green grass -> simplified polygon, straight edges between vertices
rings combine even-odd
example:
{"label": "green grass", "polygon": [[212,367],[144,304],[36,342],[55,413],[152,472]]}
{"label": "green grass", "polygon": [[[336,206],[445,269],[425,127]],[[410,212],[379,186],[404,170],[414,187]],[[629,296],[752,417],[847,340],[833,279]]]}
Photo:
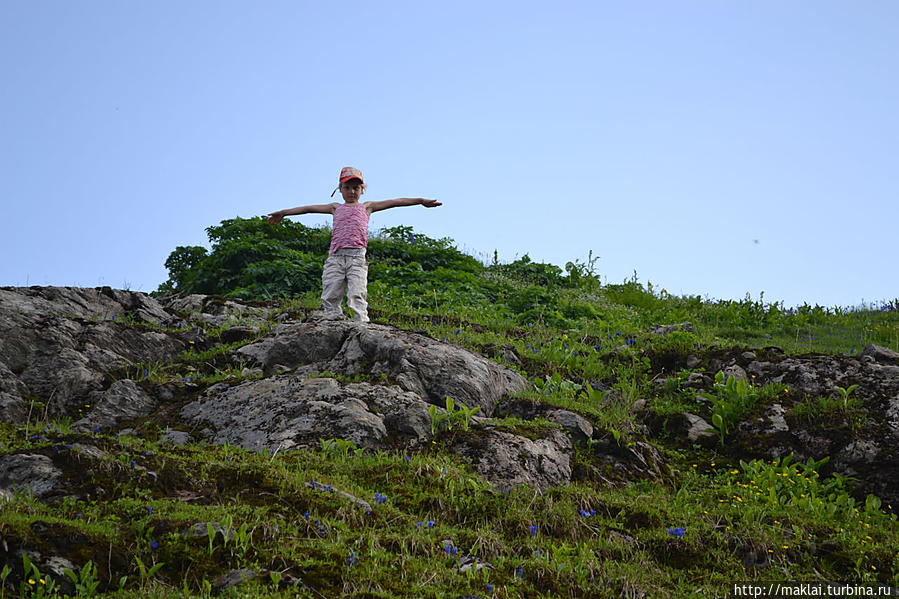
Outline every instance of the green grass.
{"label": "green grass", "polygon": [[[438,446],[425,454],[373,453],[341,460],[313,450],[270,456],[221,447],[199,446],[161,452],[139,462],[147,467],[191,476],[192,495],[169,496],[147,477],[116,478],[108,499],[45,504],[20,495],[4,508],[4,537],[43,549],[46,536],[75,535],[82,539],[78,556],[96,563],[102,578],[107,576],[107,553],[138,557],[144,565],[163,564],[151,581],[142,581],[136,562],[117,557],[115,580],[126,574],[125,590],[109,596],[181,596],[183,589],[203,595],[204,583],[234,567],[282,572],[299,578],[316,590],[293,589],[297,596],[450,597],[469,592],[499,597],[540,596],[618,596],[629,588],[654,596],[686,596],[696,593],[724,594],[726,582],[764,576],[766,580],[895,580],[894,548],[899,540],[899,525],[874,501],[860,505],[848,495],[843,479],[820,479],[813,464],[748,462],[735,467],[708,463],[683,469],[667,484],[644,480],[607,490],[577,483],[540,494],[527,489],[495,490]],[[225,596],[280,596],[268,575]],[[371,511],[342,499],[336,493],[308,488],[312,480],[369,501]],[[196,537],[187,533],[195,524],[219,523],[230,534]],[[476,573],[461,572],[457,564],[464,554],[492,565]],[[140,455],[112,438],[94,439],[110,454]],[[767,565],[761,572],[744,565],[744,547],[753,546]],[[821,557],[817,547],[828,544],[838,548]]]}

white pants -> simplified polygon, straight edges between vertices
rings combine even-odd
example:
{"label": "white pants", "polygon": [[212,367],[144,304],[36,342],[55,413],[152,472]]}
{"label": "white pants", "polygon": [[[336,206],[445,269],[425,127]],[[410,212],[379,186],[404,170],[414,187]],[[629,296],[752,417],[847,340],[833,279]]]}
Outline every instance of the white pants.
{"label": "white pants", "polygon": [[357,250],[351,254],[340,253],[344,250],[338,250],[335,254],[331,254],[325,262],[322,277],[322,307],[327,316],[338,316],[342,315],[341,303],[345,292],[347,297],[347,304],[354,314],[354,320],[362,322],[368,322],[367,301],[367,277],[368,267],[364,250],[360,254]]}

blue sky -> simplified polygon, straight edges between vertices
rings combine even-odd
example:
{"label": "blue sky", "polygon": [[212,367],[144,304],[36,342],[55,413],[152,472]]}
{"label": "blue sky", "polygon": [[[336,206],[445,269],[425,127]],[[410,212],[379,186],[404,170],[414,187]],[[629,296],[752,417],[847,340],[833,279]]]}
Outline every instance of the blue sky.
{"label": "blue sky", "polygon": [[[369,185],[364,200],[422,196],[443,201],[441,209],[401,208],[373,215],[372,229],[406,224],[431,237],[449,237],[471,254],[511,261],[523,255],[562,266],[593,251],[602,279],[615,284],[634,275],[670,292],[722,299],[763,298],[792,305],[844,306],[899,298],[896,238],[899,208],[899,4],[893,1],[621,2],[305,2],[0,0],[0,198],[0,285],[103,285],[151,292],[166,279],[165,258],[178,245],[207,245],[205,228],[232,217],[250,217],[297,205],[328,202],[341,166],[360,167]],[[293,218],[311,226],[328,222],[322,215]]]}

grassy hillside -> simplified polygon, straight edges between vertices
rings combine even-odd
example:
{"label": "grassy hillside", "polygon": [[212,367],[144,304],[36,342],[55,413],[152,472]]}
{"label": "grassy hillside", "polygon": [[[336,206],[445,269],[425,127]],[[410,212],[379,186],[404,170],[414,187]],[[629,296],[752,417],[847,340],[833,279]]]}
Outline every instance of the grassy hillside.
{"label": "grassy hillside", "polygon": [[[26,423],[0,423],[0,454],[25,451],[56,455],[74,471],[87,461],[78,446],[94,445],[106,453],[99,466],[84,470],[84,488],[102,487],[106,494],[46,504],[20,493],[2,506],[0,535],[7,544],[72,555],[79,596],[153,597],[208,596],[215,580],[232,569],[250,569],[260,576],[221,593],[227,597],[651,597],[726,596],[735,581],[877,581],[899,587],[899,528],[893,507],[854,493],[851,480],[821,474],[822,462],[740,458],[728,452],[726,433],[719,443],[696,445],[648,432],[638,401],[658,416],[693,410],[711,420],[710,411],[683,382],[702,367],[688,368],[686,359],[777,346],[789,355],[855,354],[871,342],[899,351],[899,300],[851,309],[780,305],[759,300],[716,301],[672,295],[636,278],[614,284],[601,279],[601,262],[575,260],[562,269],[524,259],[484,265],[458,251],[449,240],[431,239],[398,227],[372,239],[369,295],[372,320],[414,330],[511,364],[535,384],[521,396],[574,411],[591,420],[603,441],[576,447],[573,484],[541,493],[525,488],[495,489],[448,450],[458,436],[470,434],[461,421],[420,451],[364,452],[339,439],[323,439],[320,448],[270,455],[199,443],[177,447],[156,442],[182,398],[218,381],[239,382],[242,375],[219,360],[234,344],[187,352],[172,363],[139,365],[121,376],[140,379],[144,385],[175,383],[183,392],[152,418],[134,424],[137,435],[73,434],[69,425],[76,415],[52,417],[35,412]],[[328,232],[295,225],[278,229],[253,219],[210,228],[213,249],[178,248],[167,263],[173,276],[160,291],[214,293],[278,308],[270,319],[300,318],[319,305],[317,278]],[[667,464],[659,476],[624,477],[606,457],[647,442]],[[53,596],[53,579],[33,569],[12,588],[4,584],[0,596]],[[495,424],[535,434],[552,423],[504,418]],[[753,387],[743,391],[763,403],[791,389],[775,385]],[[691,322],[693,329],[655,335],[655,327]],[[813,418],[829,398],[806,398]],[[13,580],[23,565],[7,563],[0,576]],[[368,502],[368,508],[348,502],[337,490]],[[214,341],[222,330],[204,332]],[[199,524],[198,537],[185,532]]]}

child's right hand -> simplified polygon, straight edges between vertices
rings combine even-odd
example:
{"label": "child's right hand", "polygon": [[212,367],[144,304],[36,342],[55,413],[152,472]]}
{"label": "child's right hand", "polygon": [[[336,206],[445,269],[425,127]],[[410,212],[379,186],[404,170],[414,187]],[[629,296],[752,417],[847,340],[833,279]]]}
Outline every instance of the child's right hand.
{"label": "child's right hand", "polygon": [[269,214],[268,222],[274,224],[278,224],[283,220],[284,216],[282,211],[277,211]]}

